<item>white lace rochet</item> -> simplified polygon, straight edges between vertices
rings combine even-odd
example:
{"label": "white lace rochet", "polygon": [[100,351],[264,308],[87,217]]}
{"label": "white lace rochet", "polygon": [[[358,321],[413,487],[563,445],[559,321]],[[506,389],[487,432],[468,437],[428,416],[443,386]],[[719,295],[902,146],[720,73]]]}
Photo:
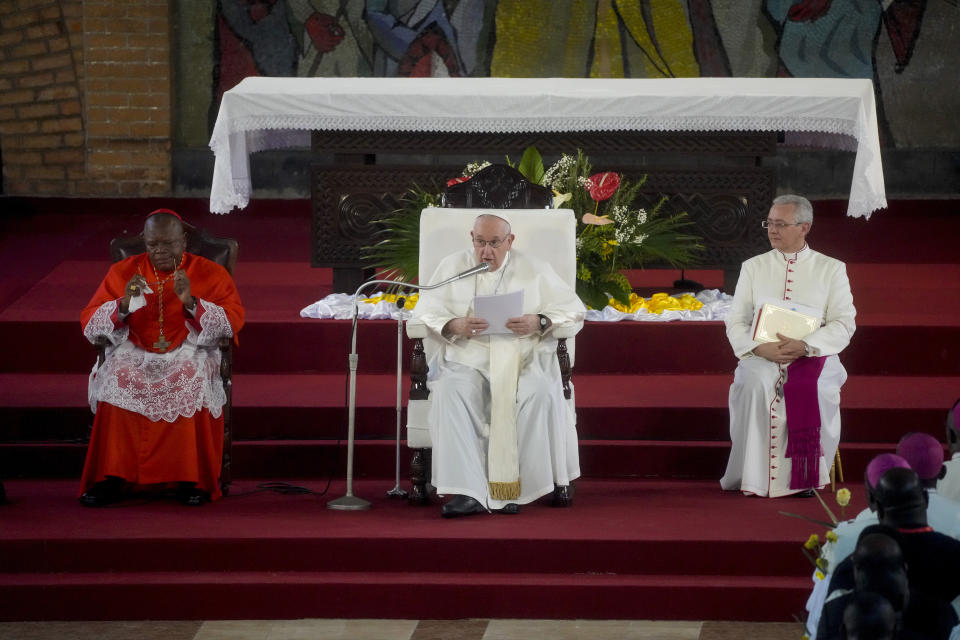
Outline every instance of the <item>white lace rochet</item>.
{"label": "white lace rochet", "polygon": [[153,421],[173,422],[179,417],[192,417],[198,410],[206,408],[214,418],[219,418],[226,400],[220,375],[220,352],[216,345],[220,337],[232,337],[232,329],[223,307],[198,299],[205,312],[200,318],[201,331],[199,335],[188,322],[189,335],[181,346],[168,353],[155,353],[142,350],[128,340],[129,327],[114,329],[111,317],[117,305],[116,301],[104,302],[85,327],[84,336],[93,343],[98,336],[106,336],[112,343],[103,366],[95,367],[90,375],[88,393],[91,408],[95,413],[98,402],[104,402],[142,415]]}

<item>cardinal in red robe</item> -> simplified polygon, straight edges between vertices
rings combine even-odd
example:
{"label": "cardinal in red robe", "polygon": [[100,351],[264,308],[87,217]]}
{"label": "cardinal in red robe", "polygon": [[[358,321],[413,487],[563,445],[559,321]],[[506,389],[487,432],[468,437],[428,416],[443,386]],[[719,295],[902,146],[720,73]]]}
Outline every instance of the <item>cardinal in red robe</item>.
{"label": "cardinal in red robe", "polygon": [[106,358],[90,375],[88,395],[95,418],[83,472],[80,500],[85,506],[102,506],[116,501],[143,486],[175,486],[183,504],[198,505],[221,496],[219,483],[223,445],[223,408],[227,400],[220,376],[220,338],[235,338],[244,321],[244,310],[233,280],[223,267],[203,257],[186,253],[186,237],[180,216],[169,210],[159,210],[149,215],[142,233],[147,251],[114,264],[81,315],[84,336],[93,343],[103,336],[109,340]]}

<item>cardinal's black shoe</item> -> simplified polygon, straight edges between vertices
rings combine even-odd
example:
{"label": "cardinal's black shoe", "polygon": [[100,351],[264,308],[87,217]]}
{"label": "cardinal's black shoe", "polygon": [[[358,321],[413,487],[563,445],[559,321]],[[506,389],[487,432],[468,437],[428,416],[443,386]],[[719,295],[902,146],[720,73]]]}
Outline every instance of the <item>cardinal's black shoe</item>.
{"label": "cardinal's black shoe", "polygon": [[122,491],[123,481],[107,479],[94,485],[79,497],[79,501],[83,506],[92,507],[103,507],[118,502],[123,499],[123,495]]}

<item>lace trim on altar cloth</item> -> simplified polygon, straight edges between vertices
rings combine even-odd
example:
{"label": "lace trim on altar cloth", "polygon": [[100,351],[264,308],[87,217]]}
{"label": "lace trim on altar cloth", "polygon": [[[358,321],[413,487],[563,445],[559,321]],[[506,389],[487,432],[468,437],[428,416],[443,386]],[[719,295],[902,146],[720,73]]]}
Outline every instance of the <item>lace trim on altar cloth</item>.
{"label": "lace trim on altar cloth", "polygon": [[766,116],[754,115],[724,116],[720,115],[655,117],[647,115],[627,117],[621,115],[609,117],[594,115],[579,117],[566,116],[555,118],[533,116],[508,118],[406,117],[301,114],[257,115],[232,117],[227,123],[227,130],[210,140],[210,148],[216,153],[226,148],[224,134],[246,133],[246,153],[253,153],[265,150],[310,146],[310,130],[351,131],[376,131],[470,133],[561,133],[575,131],[597,132],[606,131],[788,131],[844,135],[859,139],[863,134],[856,119],[841,117],[802,117],[786,115]]}
{"label": "lace trim on altar cloth", "polygon": [[101,305],[96,311],[84,328],[83,335],[91,344],[96,344],[97,338],[102,336],[108,338],[111,344],[115,346],[125,341],[129,334],[129,327],[125,325],[119,328],[114,327],[113,315],[116,311],[118,306],[118,300],[111,300]]}
{"label": "lace trim on altar cloth", "polygon": [[[196,342],[201,346],[208,347],[216,346],[219,339],[233,337],[232,327],[223,308],[213,303],[198,298],[197,304],[202,306],[203,312],[198,320],[202,330],[196,338]],[[188,322],[188,326],[193,333],[193,327]]]}
{"label": "lace trim on altar cloth", "polygon": [[142,350],[129,341],[123,343],[112,352],[101,367],[90,374],[88,399],[94,413],[98,402],[104,402],[142,415],[153,421],[173,422],[179,417],[192,417],[199,409],[207,408],[215,419],[220,417],[226,398],[219,373],[220,365],[219,349],[199,347],[192,334],[180,347],[169,353],[155,353]]}

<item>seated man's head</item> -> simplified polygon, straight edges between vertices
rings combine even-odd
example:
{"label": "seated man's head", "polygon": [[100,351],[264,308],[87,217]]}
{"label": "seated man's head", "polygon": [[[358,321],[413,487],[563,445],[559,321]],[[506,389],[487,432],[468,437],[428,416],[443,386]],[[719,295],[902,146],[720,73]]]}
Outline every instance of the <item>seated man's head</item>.
{"label": "seated man's head", "polygon": [[166,271],[174,270],[180,265],[183,254],[186,249],[186,235],[180,217],[170,210],[160,209],[150,214],[145,223],[142,235],[150,261],[157,270]]}
{"label": "seated man's head", "polygon": [[946,431],[947,443],[951,454],[960,453],[960,399],[958,399],[947,413],[946,422]]}
{"label": "seated man's head", "polygon": [[887,527],[873,527],[871,531],[866,531],[860,535],[852,557],[854,572],[855,588],[857,592],[868,591],[878,593],[888,600],[896,611],[903,611],[909,600],[909,591],[906,564],[899,543],[894,537],[898,532]]}
{"label": "seated man's head", "polygon": [[898,528],[906,528],[923,527],[927,525],[926,512],[928,496],[917,475],[913,470],[896,467],[887,470],[881,477],[875,489],[878,519],[883,524]]}
{"label": "seated man's head", "polygon": [[865,472],[865,482],[866,494],[869,508],[873,511],[877,511],[876,497],[876,493],[875,489],[882,475],[889,469],[897,467],[909,469],[910,465],[905,459],[898,455],[885,453],[877,455],[869,462]]}
{"label": "seated man's head", "polygon": [[514,238],[509,221],[505,218],[490,214],[482,214],[476,218],[471,233],[476,258],[478,263],[483,262],[490,264],[490,272],[499,269],[512,246]]}
{"label": "seated man's head", "polygon": [[929,489],[935,487],[937,480],[943,477],[946,470],[943,465],[944,457],[943,446],[936,438],[924,433],[909,433],[902,438],[897,447],[897,454],[906,460],[910,466],[917,474],[922,484]]}
{"label": "seated man's head", "polygon": [[813,219],[813,209],[811,203],[805,197],[794,195],[784,195],[775,198],[768,214],[766,222],[768,237],[772,248],[777,249],[785,253],[794,253],[802,249],[806,243],[805,239],[812,225]]}
{"label": "seated man's head", "polygon": [[840,637],[849,640],[893,640],[897,637],[898,619],[896,613],[890,603],[880,595],[872,592],[858,592],[844,610]]}

